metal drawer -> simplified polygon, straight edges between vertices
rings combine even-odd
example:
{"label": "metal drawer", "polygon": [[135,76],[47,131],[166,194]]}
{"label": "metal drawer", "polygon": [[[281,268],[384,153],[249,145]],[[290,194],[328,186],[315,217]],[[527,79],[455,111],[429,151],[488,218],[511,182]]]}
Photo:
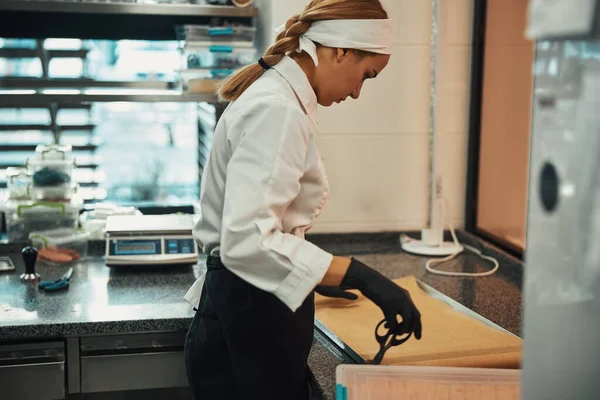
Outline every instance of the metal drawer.
{"label": "metal drawer", "polygon": [[19,400],[23,399],[34,400],[42,400],[61,399],[65,398],[65,356],[64,345],[62,342],[45,343],[10,345],[0,345],[0,387],[2,391],[2,398],[8,400]]}
{"label": "metal drawer", "polygon": [[183,351],[167,352],[145,353],[118,355],[93,356],[81,357],[81,389],[83,393],[129,390],[146,389],[188,386],[187,377],[185,368]]}
{"label": "metal drawer", "polygon": [[185,331],[175,333],[161,333],[118,335],[108,335],[81,339],[81,389],[83,393],[129,390],[182,387],[188,386],[183,349],[185,338]]}

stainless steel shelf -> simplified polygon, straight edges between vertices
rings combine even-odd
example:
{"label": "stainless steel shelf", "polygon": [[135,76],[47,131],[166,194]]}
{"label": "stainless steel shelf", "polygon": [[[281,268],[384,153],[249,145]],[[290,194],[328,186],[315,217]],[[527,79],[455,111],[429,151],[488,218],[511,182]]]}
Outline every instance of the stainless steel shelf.
{"label": "stainless steel shelf", "polygon": [[0,58],[38,58],[45,52],[48,59],[57,58],[74,58],[85,59],[90,50],[86,49],[79,49],[75,50],[65,49],[45,49],[11,48],[0,48]]}
{"label": "stainless steel shelf", "polygon": [[[8,144],[4,144],[0,145],[0,152],[16,152],[35,151],[38,144],[36,143],[12,143]],[[94,151],[103,144],[100,140],[95,140],[90,143],[78,145],[72,145],[73,151]]]}
{"label": "stainless steel shelf", "polygon": [[0,0],[0,37],[9,38],[69,38],[119,40],[123,39],[146,40],[177,40],[175,29],[176,25],[201,24],[210,24],[214,18],[232,19],[244,25],[251,25],[259,10],[255,7],[239,8],[232,6],[221,6],[186,4],[149,4],[127,3],[89,3],[73,1],[28,1]]}
{"label": "stainless steel shelf", "polygon": [[28,91],[14,91],[19,93],[11,94],[6,91],[0,92],[0,103],[5,107],[12,107],[14,108],[32,106],[36,105],[40,107],[47,104],[56,103],[60,105],[67,104],[73,104],[97,102],[217,102],[217,97],[214,93],[196,94],[183,93],[173,90],[139,90],[135,91],[131,90],[98,90],[78,90],[66,91],[55,90],[48,93],[50,91],[29,93],[20,93]]}
{"label": "stainless steel shelf", "polygon": [[177,82],[165,81],[109,81],[97,80],[89,78],[39,78],[17,77],[0,78],[0,88],[7,89],[41,89],[45,88],[50,89],[77,89],[100,88],[123,89],[137,89],[160,90],[172,90],[177,87]]}
{"label": "stainless steel shelf", "polygon": [[[0,124],[0,132],[23,131],[23,130],[44,131],[48,131],[53,129],[52,125],[42,124]],[[56,126],[57,130],[62,132],[67,131],[89,131],[93,130],[97,126],[94,124],[82,124],[78,125],[60,125]]]}
{"label": "stainless steel shelf", "polygon": [[[58,105],[58,109],[85,110],[90,111],[93,106],[89,103],[80,103],[76,104],[62,104]],[[46,103],[47,104],[41,104],[32,103],[28,105],[22,105],[18,107],[21,108],[28,109],[32,109],[43,108],[48,109],[50,104]],[[3,103],[2,95],[0,95],[0,109],[11,109],[17,107],[10,104]]]}
{"label": "stainless steel shelf", "polygon": [[258,14],[258,9],[254,7],[239,8],[234,6],[224,6],[193,4],[151,4],[125,3],[92,3],[77,1],[40,1],[4,0],[0,2],[0,11],[14,11],[37,12],[60,13],[97,14],[121,14],[171,16],[195,16],[218,17],[256,17]]}
{"label": "stainless steel shelf", "polygon": [[[0,170],[6,169],[12,167],[23,167],[25,163],[11,162],[0,162]],[[77,163],[77,168],[82,169],[90,169],[94,170],[100,167],[99,163],[89,164],[81,164]]]}

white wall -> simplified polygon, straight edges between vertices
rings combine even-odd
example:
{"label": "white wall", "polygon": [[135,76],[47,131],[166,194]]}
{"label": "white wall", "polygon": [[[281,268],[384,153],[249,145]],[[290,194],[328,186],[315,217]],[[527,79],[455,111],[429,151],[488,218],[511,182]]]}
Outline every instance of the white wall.
{"label": "white wall", "polygon": [[[329,179],[332,193],[328,204],[312,232],[338,232],[416,230],[425,226],[428,212],[428,141],[430,125],[430,80],[432,5],[430,0],[383,0],[384,4],[395,24],[393,56],[388,66],[378,78],[365,84],[360,99],[319,110],[319,146]],[[470,0],[440,0],[443,4],[440,27],[451,43],[461,45],[447,49],[440,58],[445,70],[439,74],[442,84],[438,117],[439,130],[442,134],[440,147],[448,197],[457,227],[462,225],[464,204],[466,152],[466,120],[468,79],[465,87],[466,43],[465,23],[470,26]],[[262,44],[270,44],[274,38],[272,30],[305,7],[307,0],[259,0],[261,17],[259,21]]]}

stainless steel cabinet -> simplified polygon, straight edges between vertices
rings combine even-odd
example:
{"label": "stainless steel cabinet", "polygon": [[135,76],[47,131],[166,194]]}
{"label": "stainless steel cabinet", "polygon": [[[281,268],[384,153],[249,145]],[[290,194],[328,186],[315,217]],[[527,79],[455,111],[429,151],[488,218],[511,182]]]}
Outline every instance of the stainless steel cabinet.
{"label": "stainless steel cabinet", "polygon": [[112,335],[85,338],[81,338],[80,358],[81,370],[81,392],[86,393],[146,389],[178,387],[184,387],[188,386],[183,353],[183,348],[185,337],[184,333]]}
{"label": "stainless steel cabinet", "polygon": [[20,400],[25,399],[30,400],[63,399],[65,395],[65,351],[63,341],[40,343],[0,345],[0,386],[3,400]]}

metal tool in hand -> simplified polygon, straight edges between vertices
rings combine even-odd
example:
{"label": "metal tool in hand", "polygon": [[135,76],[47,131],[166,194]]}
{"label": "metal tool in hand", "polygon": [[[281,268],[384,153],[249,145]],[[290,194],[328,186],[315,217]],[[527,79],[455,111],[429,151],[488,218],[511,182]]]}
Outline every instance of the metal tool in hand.
{"label": "metal tool in hand", "polygon": [[69,286],[69,281],[73,272],[73,268],[69,268],[65,274],[59,279],[54,281],[43,281],[39,284],[38,288],[47,292],[53,292],[65,289]]}
{"label": "metal tool in hand", "polygon": [[[387,332],[382,335],[379,332],[380,328],[386,324],[386,320],[384,319],[377,324],[375,331],[375,335],[376,339],[380,345],[380,349],[373,359],[370,363],[371,364],[379,365],[383,359],[384,355],[389,348],[397,346],[402,344],[408,340],[412,336],[412,332],[405,334],[401,334],[393,333],[391,329],[387,328]],[[401,337],[405,335],[405,337]]]}

